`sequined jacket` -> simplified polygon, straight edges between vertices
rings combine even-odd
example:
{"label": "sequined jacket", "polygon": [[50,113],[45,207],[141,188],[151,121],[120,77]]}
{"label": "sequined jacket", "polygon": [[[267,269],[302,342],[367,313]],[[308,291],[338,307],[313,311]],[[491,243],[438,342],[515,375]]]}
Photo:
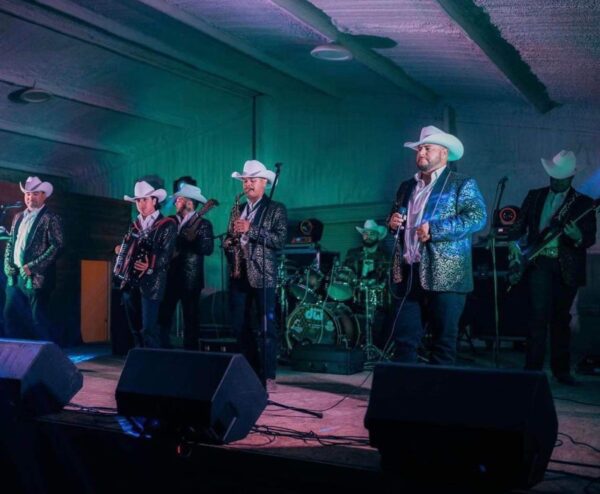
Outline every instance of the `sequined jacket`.
{"label": "sequined jacket", "polygon": [[[162,300],[166,289],[167,273],[174,250],[177,232],[176,222],[171,218],[166,218],[160,213],[152,226],[145,233],[146,240],[149,242],[149,259],[151,272],[146,272],[139,281],[139,288],[142,296],[152,300]],[[132,224],[131,229],[137,232],[143,231],[138,219]]]}
{"label": "sequined jacket", "polygon": [[[576,247],[574,241],[569,237],[563,234],[559,239],[559,261],[564,282],[570,286],[583,286],[586,282],[586,249],[590,247],[595,243],[596,235],[596,217],[594,212],[591,212],[579,220],[578,224],[583,236],[581,244]],[[526,235],[526,242],[530,245],[535,244],[540,238],[539,225],[544,204],[550,188],[546,187],[529,191],[523,203],[517,220],[513,226],[512,231],[517,238]],[[593,200],[588,196],[580,193],[571,188],[567,194],[564,203],[556,212],[551,221],[551,226],[562,227],[579,216],[593,205]]]}
{"label": "sequined jacket", "polygon": [[[431,239],[421,246],[421,260],[419,268],[419,274],[422,287],[430,291],[467,293],[473,290],[471,238],[474,233],[481,230],[486,225],[487,215],[484,200],[474,179],[450,170],[448,166],[438,178],[425,207],[422,223],[429,222]],[[416,185],[414,177],[400,184],[396,194],[396,199],[390,212],[390,216],[401,207],[408,208],[409,199]],[[399,267],[404,261],[403,256],[404,238],[401,231],[397,247],[394,252],[393,268],[396,282],[398,281]]]}
{"label": "sequined jacket", "polygon": [[[63,248],[64,238],[62,222],[59,216],[49,211],[46,205],[38,214],[31,227],[26,243],[24,254],[24,262],[29,268],[32,274],[31,280],[33,289],[51,289],[55,286],[56,272],[56,260]],[[13,219],[10,237],[6,247],[4,261],[4,271],[7,277],[7,284],[12,287],[18,282],[19,270],[14,263],[14,251],[18,230],[23,218],[23,212],[19,212]]]}
{"label": "sequined jacket", "polygon": [[[200,292],[204,287],[204,257],[212,254],[214,248],[213,231],[211,222],[199,216],[197,211],[192,218],[186,222],[177,235],[175,243],[174,256],[170,264],[167,277],[167,286],[171,287],[176,285],[189,292],[193,291]],[[176,216],[170,216],[176,221]]]}
{"label": "sequined jacket", "polygon": [[[247,275],[250,286],[254,288],[263,288],[263,265],[265,272],[266,287],[275,287],[277,280],[277,252],[284,247],[287,236],[287,212],[285,207],[281,202],[269,201],[268,197],[263,196],[248,232],[249,242],[243,250]],[[260,218],[264,215],[267,210],[260,236],[259,231]],[[246,204],[240,204],[240,215]],[[233,231],[230,218],[228,231]],[[264,248],[266,243],[266,251]]]}

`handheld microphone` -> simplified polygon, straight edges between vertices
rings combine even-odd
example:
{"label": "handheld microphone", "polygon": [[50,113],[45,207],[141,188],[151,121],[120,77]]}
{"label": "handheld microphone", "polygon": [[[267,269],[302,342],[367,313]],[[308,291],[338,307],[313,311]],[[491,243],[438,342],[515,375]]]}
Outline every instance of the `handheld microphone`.
{"label": "handheld microphone", "polygon": [[[403,206],[399,208],[397,212],[402,216],[406,217],[407,213],[407,208]],[[398,239],[400,232],[405,230],[405,225],[403,224],[401,224],[396,231],[395,238]]]}
{"label": "handheld microphone", "polygon": [[506,176],[502,177],[499,181],[499,185],[500,184],[504,185],[508,180],[508,176]]}

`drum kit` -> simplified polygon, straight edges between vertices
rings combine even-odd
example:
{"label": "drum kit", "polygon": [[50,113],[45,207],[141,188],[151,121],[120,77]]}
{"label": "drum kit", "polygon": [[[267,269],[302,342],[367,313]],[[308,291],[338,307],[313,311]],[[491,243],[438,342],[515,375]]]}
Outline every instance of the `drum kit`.
{"label": "drum kit", "polygon": [[367,360],[377,360],[382,357],[382,352],[373,342],[374,316],[377,311],[387,309],[388,305],[387,281],[370,278],[361,278],[349,267],[335,263],[327,275],[314,264],[307,267],[300,267],[282,255],[278,267],[277,295],[280,327],[285,329],[282,341],[285,345],[284,351],[290,352],[295,346],[311,344],[334,345],[349,349],[362,348],[365,352]]}

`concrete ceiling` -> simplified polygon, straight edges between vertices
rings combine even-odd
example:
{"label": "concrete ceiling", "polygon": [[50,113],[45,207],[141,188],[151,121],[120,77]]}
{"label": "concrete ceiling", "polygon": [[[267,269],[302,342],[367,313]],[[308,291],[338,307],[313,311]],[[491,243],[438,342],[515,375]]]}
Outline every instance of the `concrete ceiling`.
{"label": "concrete ceiling", "polygon": [[[561,103],[600,103],[600,1],[592,0],[367,0],[0,0],[0,166],[73,177],[121,162],[153,142],[169,143],[210,129],[224,117],[251,107],[251,97],[260,94],[282,96],[304,91],[332,98],[356,98],[366,94],[411,96],[426,102],[461,100],[519,102],[526,101],[543,113]],[[355,59],[345,63],[327,63],[310,57],[310,50],[317,45],[335,41],[349,48]],[[54,97],[45,104],[22,104],[8,98],[14,91],[33,86],[48,90]]]}

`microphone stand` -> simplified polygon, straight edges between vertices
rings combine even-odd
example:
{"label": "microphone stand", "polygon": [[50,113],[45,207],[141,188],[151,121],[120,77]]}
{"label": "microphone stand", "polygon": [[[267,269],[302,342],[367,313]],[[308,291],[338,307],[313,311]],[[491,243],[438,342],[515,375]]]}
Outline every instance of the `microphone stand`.
{"label": "microphone stand", "polygon": [[496,252],[496,239],[497,233],[493,225],[499,210],[499,205],[503,195],[507,179],[507,177],[504,177],[498,182],[495,195],[492,222],[492,226],[488,241],[488,248],[491,248],[492,258],[493,283],[494,295],[494,312],[495,334],[494,349],[493,358],[495,367],[499,367],[500,336],[499,325],[499,311],[498,288],[497,263]]}
{"label": "microphone stand", "polygon": [[[263,263],[262,270],[263,286],[262,323],[263,343],[262,354],[263,352],[262,372],[260,378],[262,383],[266,391],[267,385],[267,379],[266,375],[267,363],[267,329],[268,325],[267,316],[267,298],[266,275],[265,265],[266,261],[266,235],[263,239]],[[264,225],[264,221],[268,214],[272,204],[272,200],[278,181],[282,164],[278,162],[274,165],[276,170],[273,182],[268,198],[268,202],[259,219],[257,239],[260,240]],[[319,418],[323,417],[322,413],[282,404],[268,399],[266,404],[311,415]],[[255,249],[250,257],[249,262],[254,258]]]}

